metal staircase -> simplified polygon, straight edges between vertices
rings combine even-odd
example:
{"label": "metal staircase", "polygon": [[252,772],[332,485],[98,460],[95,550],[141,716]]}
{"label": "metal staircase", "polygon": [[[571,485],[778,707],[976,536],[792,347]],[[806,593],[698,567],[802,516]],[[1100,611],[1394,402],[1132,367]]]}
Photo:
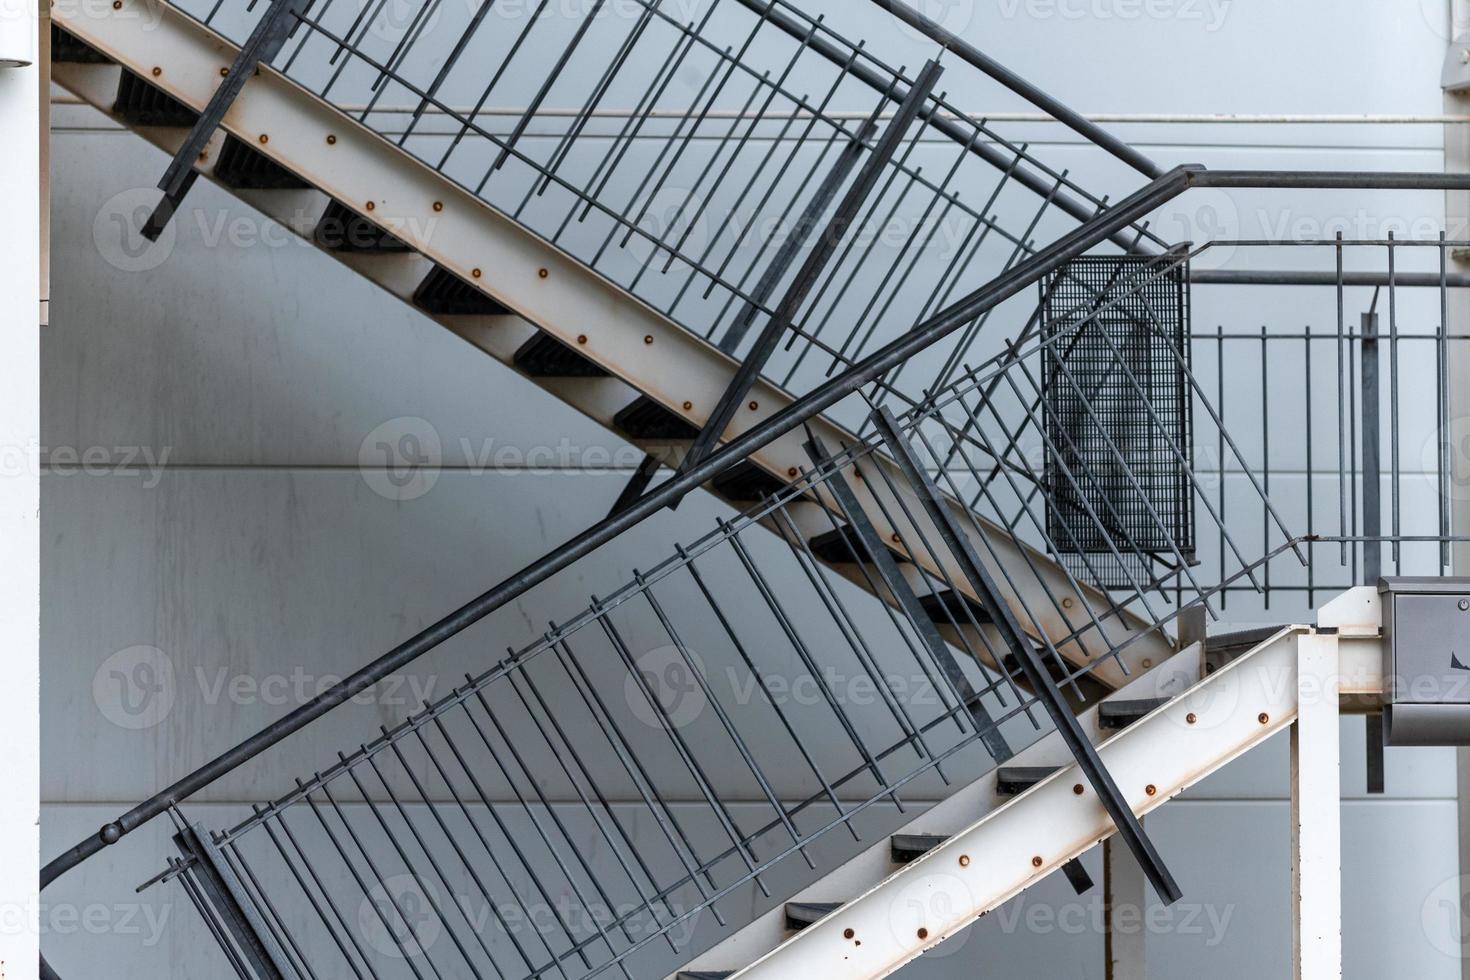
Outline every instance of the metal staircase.
{"label": "metal staircase", "polygon": [[[448,167],[433,168],[387,144],[377,116],[361,109],[355,122],[296,87],[313,50],[305,37],[283,56],[286,78],[265,69],[241,92],[194,168],[470,342],[671,466],[678,466],[734,380],[749,343],[729,340],[758,318],[772,316],[771,283],[728,284],[700,261],[683,233],[671,240],[618,216],[628,240],[592,250],[591,268],[569,255],[580,222],[569,221],[548,241],[518,207],[515,222],[495,208],[494,181],[472,194]],[[946,182],[936,186],[900,157],[885,174],[885,185],[844,239],[849,248],[823,277],[830,294],[857,293],[854,282],[883,282],[864,302],[870,309],[838,343],[807,335],[804,324],[840,320],[848,308],[825,294],[810,303],[804,319],[792,324],[786,351],[751,382],[725,432],[729,438],[771,418],[834,367],[850,366],[879,343],[1034,252],[1038,228],[1072,226],[1104,204],[938,96],[919,115],[930,120],[902,145],[909,155],[935,132],[955,147]],[[171,153],[183,144],[230,58],[224,41],[174,6],[127,7],[97,16],[55,18],[73,40],[61,45],[55,81]],[[831,196],[794,179],[760,187],[764,200],[752,213],[729,212],[742,223],[701,246],[751,273],[792,258],[779,250],[790,238],[749,245],[750,227],[790,217]],[[737,470],[719,475],[708,487],[741,509],[787,484],[809,462],[798,437],[767,444]],[[786,125],[805,126],[797,149],[854,137],[856,123],[818,110],[799,98]],[[939,381],[984,352],[983,315],[927,357],[941,356]],[[913,403],[935,379],[901,367],[887,375],[875,396]],[[890,267],[880,265],[871,240],[889,227],[902,227],[919,246]],[[737,128],[716,142],[738,147],[729,155],[685,164],[700,175],[717,164],[727,173],[747,164],[749,133]],[[928,240],[942,230],[964,246],[937,269],[918,261]],[[808,423],[828,446],[855,438],[837,419],[822,415]],[[655,297],[716,288],[724,290],[693,310],[672,302],[651,310]],[[1058,576],[1047,587],[1094,606],[1101,600],[1087,585]],[[871,90],[878,67],[858,64],[839,76],[845,85]],[[797,13],[780,4],[763,30],[787,38]],[[1141,225],[1125,224],[1110,239],[1161,246]],[[818,35],[807,58],[830,66],[835,40]],[[984,199],[968,207],[964,178],[985,175]],[[751,90],[773,99],[791,99],[790,88],[763,80]],[[658,106],[641,104],[624,128],[658,119]],[[440,116],[473,128],[461,109],[431,104]],[[610,208],[608,201],[576,199],[572,214]],[[1138,664],[1126,661],[1122,673],[1102,676],[1100,683],[1115,685]],[[733,180],[690,189],[711,198]],[[227,8],[216,8],[209,26],[231,23]],[[831,530],[819,517],[808,529],[813,540]],[[645,278],[641,256],[666,272]],[[363,43],[377,36],[368,20],[360,28]],[[680,34],[690,46],[708,41],[686,30]],[[354,91],[330,90],[333,100],[351,100]],[[691,131],[673,145],[698,146]],[[1014,232],[1003,214],[1024,215]],[[395,141],[411,145],[412,128]]]}
{"label": "metal staircase", "polygon": [[[1392,533],[1368,522],[1370,487],[1354,474],[1380,436],[1364,405],[1338,406],[1340,527],[1323,529],[1309,480],[1305,521],[1227,420],[1225,375],[1209,390],[1189,323],[1193,258],[1220,243],[1171,246],[1147,231],[1148,215],[1193,187],[1446,188],[1465,182],[1433,175],[1245,173],[1158,167],[974,49],[890,0],[878,4],[943,45],[945,55],[910,74],[783,0],[634,1],[631,17],[605,15],[602,0],[566,16],[420,3],[402,20],[384,3],[155,4],[118,0],[108,9],[56,10],[55,81],[177,157],[147,233],[167,236],[195,176],[207,177],[650,454],[609,517],[78,844],[46,868],[46,884],[163,814],[174,822],[178,852],[153,882],[187,893],[230,970],[243,977],[884,976],[1057,867],[1085,889],[1076,856],[1117,832],[1166,901],[1180,893],[1138,818],[1296,720],[1299,649],[1329,642],[1360,697],[1378,696],[1377,627],[1358,592],[1328,606],[1317,626],[1285,629],[1239,648],[1177,644],[1175,621],[1246,590],[1333,590],[1315,571],[1329,550],[1355,562],[1432,543],[1445,567],[1448,521],[1421,535],[1394,500]],[[186,812],[191,796],[339,706],[699,487],[721,495],[740,512],[530,637],[480,627],[487,649],[509,649],[449,695],[340,753],[226,827],[202,827]],[[943,95],[952,72],[1021,94],[1147,179],[1115,203],[1091,195]],[[1345,252],[1389,249],[1384,288],[1451,289],[1445,239],[1430,243],[1335,242],[1338,364],[1368,362],[1369,340],[1344,328]],[[1417,244],[1440,256],[1439,276],[1399,272],[1393,256]],[[707,911],[721,929],[698,947],[680,936]],[[899,922],[893,894],[943,896]],[[811,699],[772,689],[770,678],[800,678]],[[916,817],[906,801],[921,791],[944,801]],[[1442,318],[1434,341],[1441,380],[1448,341]],[[937,263],[925,251],[943,234],[956,245]],[[770,910],[746,923],[727,916],[754,903]],[[895,226],[900,246],[874,247]]]}

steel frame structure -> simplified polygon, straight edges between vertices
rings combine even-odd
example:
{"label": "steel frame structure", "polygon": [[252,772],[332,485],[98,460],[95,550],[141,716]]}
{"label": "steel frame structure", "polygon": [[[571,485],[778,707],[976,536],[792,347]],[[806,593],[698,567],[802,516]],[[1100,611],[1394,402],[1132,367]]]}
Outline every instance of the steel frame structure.
{"label": "steel frame structure", "polygon": [[[1192,187],[1470,189],[1470,179],[1430,174],[1215,172],[1192,166],[1165,171],[1105,136],[1094,141],[1152,178],[1149,184],[1114,205],[1078,209],[1079,188],[1021,151],[1005,163],[1003,185],[1013,170],[1039,171],[1053,179],[1042,209],[1055,197],[1082,223],[1042,249],[1020,236],[998,275],[968,292],[958,289],[960,279],[930,292],[913,317],[896,314],[902,333],[872,350],[863,324],[835,349],[819,340],[820,325],[797,317],[798,298],[788,308],[766,309],[766,298],[743,291],[706,265],[705,258],[655,239],[655,255],[666,255],[665,271],[683,261],[688,275],[679,297],[703,276],[710,288],[727,288],[725,310],[751,305],[830,360],[829,378],[799,393],[787,392],[796,368],[789,368],[780,386],[741,371],[728,355],[681,327],[677,300],[655,309],[653,295],[639,295],[641,272],[630,283],[518,219],[532,195],[510,213],[498,209],[479,192],[494,173],[510,164],[528,166],[541,191],[554,185],[566,191],[566,141],[549,160],[528,155],[519,145],[558,72],[579,45],[591,21],[575,37],[508,140],[477,133],[499,148],[495,163],[473,190],[388,143],[371,126],[373,102],[352,122],[277,72],[267,69],[240,90],[221,123],[232,135],[374,220],[443,268],[694,423],[716,415],[700,399],[749,385],[753,400],[724,432],[726,446],[697,457],[671,479],[84,840],[45,868],[43,886],[145,823],[167,812],[179,822],[185,857],[165,875],[184,882],[242,975],[291,975],[307,963],[236,848],[239,837],[276,819],[342,775],[357,783],[356,770],[514,675],[532,659],[560,650],[573,631],[599,624],[633,677],[637,672],[625,644],[608,624],[611,611],[634,597],[646,599],[676,647],[683,648],[651,589],[663,576],[692,568],[695,554],[684,551],[607,602],[551,631],[536,648],[512,653],[510,659],[224,836],[194,833],[180,815],[190,796],[711,479],[752,458],[791,484],[774,498],[743,517],[738,527],[722,527],[708,541],[740,550],[739,532],[758,523],[794,530],[781,509],[788,504],[817,502],[833,514],[854,504],[881,537],[889,537],[930,583],[948,584],[954,593],[986,607],[994,620],[972,624],[988,651],[975,651],[969,693],[926,634],[910,638],[909,647],[948,679],[952,696],[940,717],[924,724],[908,719],[899,706],[887,706],[899,726],[901,740],[876,751],[848,724],[851,746],[863,757],[842,780],[872,776],[877,790],[857,808],[887,797],[899,805],[899,790],[922,770],[938,772],[955,749],[936,751],[924,739],[938,726],[969,722],[969,739],[986,744],[995,758],[1000,720],[1024,717],[1032,707],[1043,707],[1067,730],[1070,752],[1080,754],[1093,786],[1108,800],[1101,809],[1083,786],[1058,774],[938,848],[897,878],[953,893],[956,913],[915,921],[911,936],[889,928],[887,935],[872,911],[888,883],[814,926],[740,975],[789,975],[821,968],[831,972],[833,948],[846,949],[856,935],[865,937],[861,956],[848,953],[852,976],[883,976],[1046,870],[1062,865],[1121,825],[1166,895],[1174,894],[1134,820],[1202,775],[1299,718],[1297,751],[1327,757],[1334,716],[1322,709],[1308,714],[1291,686],[1264,700],[1239,698],[1218,724],[1195,726],[1191,691],[1095,749],[1062,700],[1061,688],[1091,676],[1119,689],[1138,673],[1128,660],[1147,668],[1172,649],[1163,627],[1177,612],[1161,617],[1098,594],[1049,561],[1046,549],[1030,543],[1004,518],[988,517],[974,506],[998,478],[1024,481],[1026,474],[1007,461],[1012,447],[977,443],[995,461],[994,475],[977,477],[983,495],[941,494],[926,465],[894,441],[901,423],[880,411],[880,430],[898,463],[876,451],[879,439],[863,439],[829,421],[826,414],[853,396],[908,405],[904,437],[925,441],[924,425],[938,423],[953,440],[948,458],[926,443],[928,463],[946,478],[957,454],[984,438],[979,426],[942,416],[944,407],[964,406],[963,394],[984,389],[993,394],[1024,363],[1026,333],[990,366],[993,373],[964,367],[965,350],[992,311],[1091,249],[1121,239],[1136,244],[1147,214]],[[166,8],[157,29],[142,31],[137,9],[127,3],[64,25],[125,66],[161,62],[151,74],[161,88],[188,105],[203,108],[214,91],[231,46],[204,26]],[[943,131],[956,115],[942,97],[929,96],[932,78],[912,82],[805,17],[785,0],[739,0],[757,17],[801,42],[800,50],[845,66],[838,81],[854,79],[881,92],[879,110],[889,101],[905,106],[903,114]],[[1339,629],[1332,638],[1300,629],[1274,638],[1254,653],[1200,684],[1213,692],[1218,686],[1294,671],[1335,669],[1351,672],[1353,692],[1373,696],[1362,645],[1326,619],[1320,625]],[[357,48],[326,22],[325,5],[295,14],[304,34],[336,45],[421,100],[447,110],[434,95],[453,58],[428,88],[414,88],[401,68],[412,31],[385,62]],[[1254,561],[1239,555],[1241,569],[1215,586],[1200,586],[1182,558],[1166,575],[1203,604],[1241,577],[1254,581],[1256,569],[1303,545],[1277,517],[1265,492],[1260,494],[1284,539]],[[951,336],[961,339],[935,383],[907,395],[893,383],[909,360]],[[1307,924],[1310,913],[1330,926],[1332,908],[1312,887],[1331,883],[1325,874],[1299,887],[1303,936],[1323,934],[1324,925]],[[746,866],[740,882],[760,886],[763,867],[751,843],[726,822],[732,846],[716,860],[738,860]],[[256,906],[250,933],[269,932],[286,943],[258,944],[237,934],[232,940],[219,905]],[[777,817],[760,832],[782,829],[792,838],[782,855],[803,854],[810,840],[793,823],[791,813],[767,789]],[[1031,88],[951,37],[946,42],[967,61],[1021,93]],[[835,503],[822,485],[846,467],[861,463],[863,480]],[[630,237],[640,233],[627,214],[612,213],[604,202],[576,193],[574,208],[601,211]],[[924,634],[912,603],[894,595],[892,567],[886,570],[888,597],[909,620],[893,618],[898,628]],[[915,169],[895,157],[890,178],[925,188],[942,200],[946,184],[926,184]],[[895,777],[882,774],[880,763],[899,751],[917,752],[919,770]],[[1043,826],[1050,846],[1026,861],[1012,838]],[[1034,90],[1029,97],[1075,129],[1093,133],[1091,124]],[[684,883],[715,890],[712,866],[691,853]],[[676,732],[665,729],[716,812],[722,807]],[[801,98],[794,104],[847,141],[864,139]],[[1330,786],[1300,781],[1301,806],[1320,808]],[[976,136],[991,131],[968,122],[970,136],[955,141],[961,153],[985,158]],[[618,966],[644,943],[619,951],[603,930],[599,938],[612,958],[596,969]],[[1396,520],[1392,535],[1342,536],[1335,544],[1406,541]],[[838,454],[811,470],[806,465],[807,446],[837,446]],[[1009,695],[1014,703],[996,720],[975,702]],[[732,724],[720,717],[759,782],[761,769]],[[981,868],[957,877],[951,868],[942,872],[949,884],[929,877],[944,862]],[[779,82],[757,81],[751,98],[764,91],[770,98],[787,97]],[[565,955],[587,960],[590,939],[574,938]],[[1303,964],[1304,975],[1327,976],[1331,958]],[[704,42],[695,28],[673,27],[688,48]],[[1190,738],[1154,739],[1151,733],[1178,725]],[[656,1],[644,4],[643,26],[661,19]],[[897,149],[904,127],[888,150],[873,157],[878,170]],[[1029,588],[1017,586],[1017,570],[1029,567],[1036,580]],[[645,901],[651,914],[660,900],[667,906],[667,886]],[[1140,601],[1161,584],[1140,582],[1134,595]],[[572,745],[543,706],[543,715],[564,744]],[[804,547],[800,537],[786,541],[801,562]],[[458,946],[472,973],[475,955],[466,945]],[[742,561],[758,586],[762,576],[742,553]],[[1399,285],[1391,259],[1387,282],[1391,291]],[[555,742],[533,710],[534,721],[549,744]],[[1080,604],[1081,627],[1064,610]],[[288,65],[307,45],[288,46]],[[731,75],[745,66],[723,57]],[[1186,464],[1190,447],[1171,447]],[[1435,285],[1449,288],[1443,264]],[[780,606],[768,589],[761,590],[771,608]],[[850,824],[848,814],[821,830]],[[848,642],[857,651],[864,647],[860,634]],[[1325,850],[1310,857],[1326,867]],[[1045,648],[1044,658],[1032,651],[1033,642]],[[1447,547],[1445,529],[1433,540]],[[936,530],[946,547],[928,540]],[[473,112],[463,132],[476,129]],[[976,226],[984,224],[984,212],[976,212]]]}

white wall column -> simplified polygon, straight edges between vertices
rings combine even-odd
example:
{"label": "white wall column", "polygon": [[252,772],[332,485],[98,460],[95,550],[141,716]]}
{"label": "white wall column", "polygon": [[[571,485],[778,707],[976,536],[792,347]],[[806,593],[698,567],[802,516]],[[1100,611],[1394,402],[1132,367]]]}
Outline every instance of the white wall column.
{"label": "white wall column", "polygon": [[1291,729],[1291,804],[1293,940],[1294,977],[1298,980],[1340,980],[1342,973],[1341,932],[1341,807],[1338,636],[1314,634],[1301,637],[1298,642],[1298,719]]}
{"label": "white wall column", "polygon": [[[1448,429],[1445,435],[1450,441],[1452,469],[1452,534],[1470,534],[1470,449],[1465,442],[1470,436],[1470,341],[1458,341],[1450,344]],[[1457,755],[1460,875],[1470,874],[1470,748],[1460,748]],[[1470,173],[1470,125],[1452,122],[1444,127],[1445,171],[1449,173]],[[1470,240],[1470,193],[1449,191],[1446,196],[1446,232],[1452,240]],[[1456,338],[1470,335],[1470,290],[1452,290],[1449,297],[1447,333]],[[1459,26],[1470,22],[1470,0],[1452,0],[1447,35],[1456,38]],[[1447,115],[1463,115],[1470,111],[1470,92],[1444,93],[1444,108]],[[1470,546],[1456,545],[1453,556],[1453,574],[1470,576]],[[1470,272],[1470,257],[1461,252],[1451,262],[1452,271],[1461,273]],[[1470,980],[1470,957],[1462,961],[1462,978]],[[1452,44],[1447,53],[1465,50],[1466,43]],[[1470,910],[1461,909],[1462,928]]]}
{"label": "white wall column", "polygon": [[38,65],[38,5],[36,0],[0,0],[0,185],[5,194],[4,220],[0,222],[0,452],[0,635],[0,746],[4,746],[6,786],[0,793],[0,977],[35,977],[38,958],[37,906],[39,790],[39,465],[39,367],[41,175],[40,71]]}

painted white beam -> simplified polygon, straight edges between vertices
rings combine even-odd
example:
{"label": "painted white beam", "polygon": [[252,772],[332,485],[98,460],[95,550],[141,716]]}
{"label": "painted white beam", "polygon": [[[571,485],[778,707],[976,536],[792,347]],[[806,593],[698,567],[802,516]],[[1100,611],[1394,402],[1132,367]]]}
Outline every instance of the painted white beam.
{"label": "painted white beam", "polygon": [[[734,975],[741,980],[781,980],[794,976],[820,976],[834,980],[869,980],[889,975],[1114,833],[1111,820],[1073,765],[992,812],[960,834]],[[1382,653],[1380,640],[1361,628],[1371,590],[1353,590],[1328,618],[1349,623],[1347,635],[1318,634],[1306,627],[1290,627],[1103,744],[1098,751],[1138,815],[1143,816],[1214,771],[1293,724],[1304,701],[1312,714],[1307,727],[1311,747],[1327,736],[1322,714],[1337,714],[1336,698],[1382,692]],[[1315,891],[1308,906],[1318,917],[1308,935],[1331,936],[1330,908]],[[1331,964],[1326,940],[1316,945],[1313,965]],[[1336,777],[1322,774],[1309,799],[1318,800],[1325,782]],[[1307,674],[1300,669],[1301,640],[1308,642]],[[1311,980],[1332,974],[1313,973]]]}
{"label": "painted white beam", "polygon": [[[702,339],[681,328],[390,143],[271,70],[262,70],[245,88],[223,120],[224,128],[341,202],[366,215],[424,254],[696,426],[702,425],[736,371],[736,362]],[[120,0],[83,10],[57,7],[56,22],[188,105],[199,108],[208,101],[235,47],[168,5],[148,0]],[[1014,580],[1021,599],[1041,615],[1036,633],[1065,636],[1084,624],[1084,610],[1107,608],[1107,596],[1085,587],[1077,588],[1049,557],[996,533],[998,560],[1012,575],[996,575],[1003,584]],[[1106,636],[1091,630],[1060,651],[1077,665],[1099,660],[1096,678],[1114,689],[1173,654],[1167,636],[1147,634],[1125,647],[1122,665],[1102,659],[1125,638],[1148,631],[1146,621],[1127,611],[1109,620]],[[752,458],[770,472],[788,478],[810,464],[803,447],[807,435],[799,430],[778,439]],[[762,380],[726,433],[734,436],[791,404],[792,395]],[[856,442],[855,437],[825,419],[815,419],[811,427],[829,447]],[[952,560],[914,555],[922,565],[944,565],[949,578],[967,587]],[[899,532],[876,507],[869,514],[881,535]],[[893,484],[904,485],[894,468]]]}
{"label": "painted white beam", "polygon": [[[679,971],[721,972],[739,968],[775,948],[790,935],[785,926],[784,904],[778,904],[667,977],[674,980]],[[997,770],[992,770],[924,812],[893,834],[944,836],[961,833],[979,817],[1006,803],[1009,798],[997,796]],[[865,894],[894,873],[889,838],[883,838],[790,897],[787,901],[825,903]],[[1195,645],[1136,679],[1108,699],[1144,700],[1177,696],[1197,684],[1203,672],[1203,650]],[[1029,767],[1065,766],[1072,759],[1059,734],[1053,731],[1021,751],[1006,765]],[[1096,705],[1078,715],[1082,728],[1095,743],[1108,734],[1100,725]]]}
{"label": "painted white beam", "polygon": [[1291,794],[1293,958],[1295,980],[1340,980],[1342,973],[1341,932],[1341,795],[1338,673],[1339,636],[1331,634],[1312,634],[1298,638],[1297,719],[1291,730]]}
{"label": "painted white beam", "polygon": [[38,3],[10,4],[0,16],[0,56],[30,63],[22,67],[0,67],[0,184],[5,196],[5,220],[0,225],[0,446],[4,447],[5,465],[0,467],[0,630],[5,642],[0,657],[0,741],[6,755],[5,788],[0,794],[0,977],[34,977],[38,961],[39,791],[39,359],[42,143]]}

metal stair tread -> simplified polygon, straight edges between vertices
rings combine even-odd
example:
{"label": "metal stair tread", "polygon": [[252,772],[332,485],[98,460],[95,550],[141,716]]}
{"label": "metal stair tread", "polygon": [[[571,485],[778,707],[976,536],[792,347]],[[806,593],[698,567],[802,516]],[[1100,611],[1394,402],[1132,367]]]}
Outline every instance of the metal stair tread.
{"label": "metal stair tread", "polygon": [[1168,702],[1169,698],[1155,698],[1151,699],[1115,700],[1106,702],[1099,707],[1099,727],[1104,730],[1117,731],[1125,728],[1141,719]]}
{"label": "metal stair tread", "polygon": [[523,344],[516,352],[513,359],[516,366],[529,375],[536,377],[578,378],[600,378],[609,376],[609,372],[548,333],[541,331]]}
{"label": "metal stair tread", "polygon": [[800,931],[818,922],[842,907],[844,903],[824,903],[790,902],[785,905],[786,926],[789,931]]}

